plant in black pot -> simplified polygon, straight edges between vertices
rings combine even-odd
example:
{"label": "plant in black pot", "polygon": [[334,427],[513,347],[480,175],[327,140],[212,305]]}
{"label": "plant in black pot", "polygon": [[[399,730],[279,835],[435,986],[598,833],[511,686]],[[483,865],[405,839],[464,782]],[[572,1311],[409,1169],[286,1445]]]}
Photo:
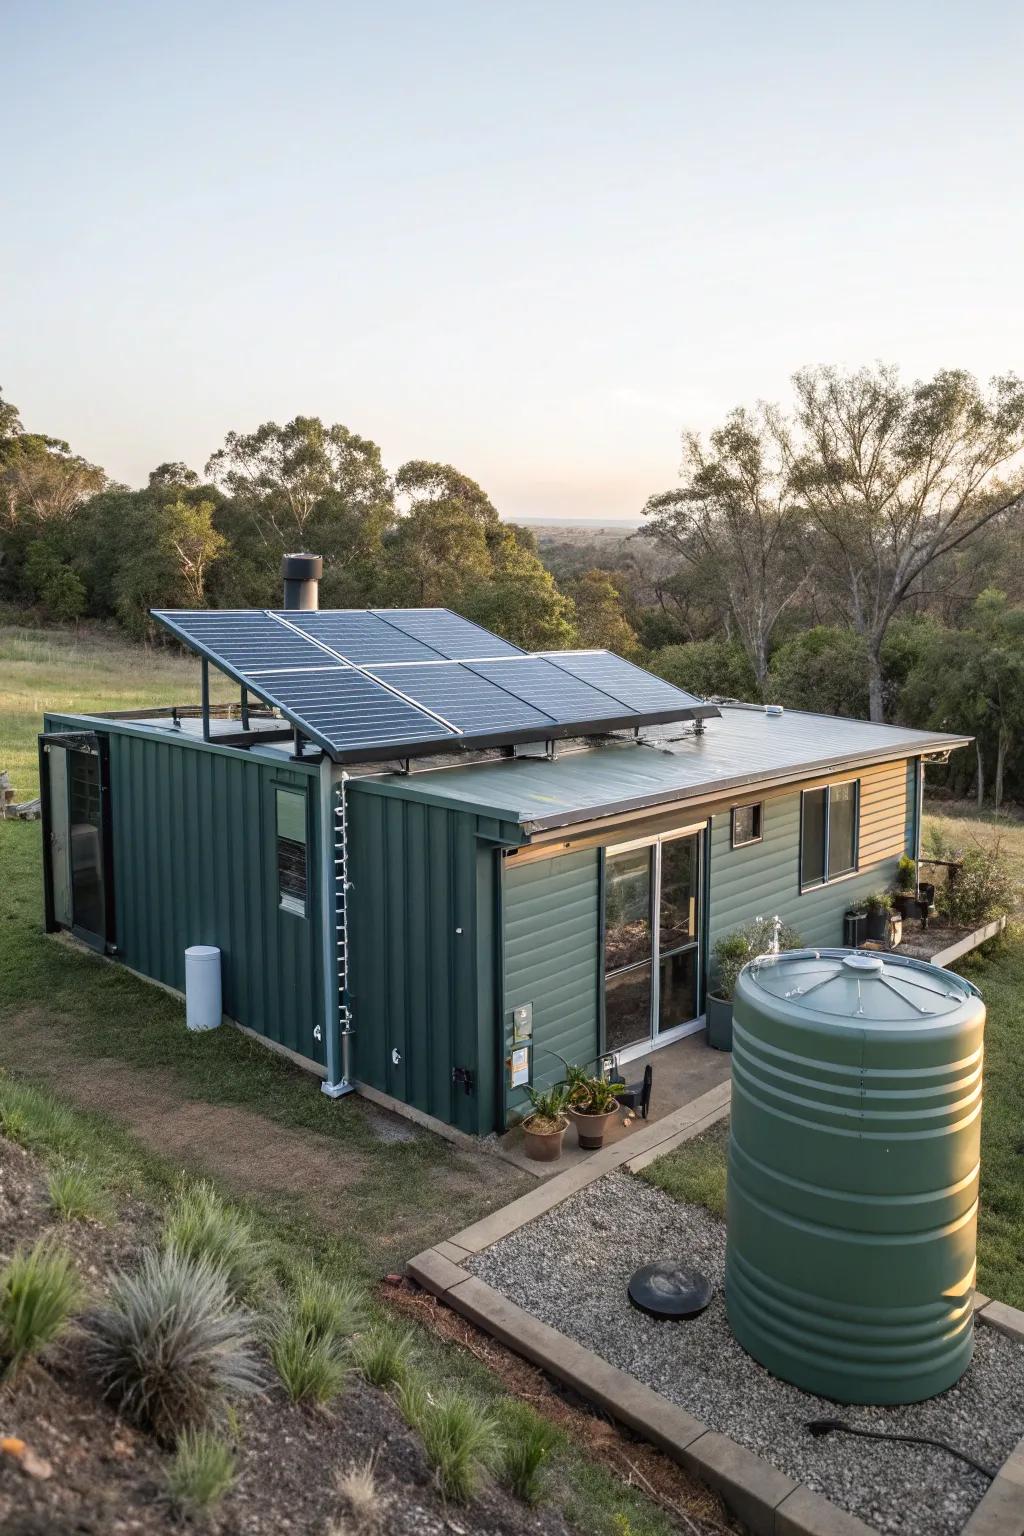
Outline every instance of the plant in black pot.
{"label": "plant in black pot", "polygon": [[560,1084],[541,1091],[528,1086],[526,1090],[531,1106],[531,1112],[523,1119],[524,1150],[529,1158],[539,1161],[554,1161],[560,1158],[564,1136],[569,1124],[565,1111],[566,1105],[566,1087]]}
{"label": "plant in black pot", "polygon": [[888,931],[890,908],[890,899],[887,892],[882,890],[871,893],[866,899],[865,904],[867,918],[866,925],[867,938],[876,941],[884,941]]}
{"label": "plant in black pot", "polygon": [[712,946],[714,984],[706,996],[706,1027],[708,1044],[718,1050],[732,1050],[733,995],[740,972],[751,959],[770,952],[777,941],[779,951],[801,948],[803,941],[793,928],[775,918],[758,916],[743,927],[720,936]]}
{"label": "plant in black pot", "polygon": [[899,859],[896,875],[896,890],[892,898],[892,905],[905,919],[918,914],[917,880],[917,865],[913,859],[905,855]]}

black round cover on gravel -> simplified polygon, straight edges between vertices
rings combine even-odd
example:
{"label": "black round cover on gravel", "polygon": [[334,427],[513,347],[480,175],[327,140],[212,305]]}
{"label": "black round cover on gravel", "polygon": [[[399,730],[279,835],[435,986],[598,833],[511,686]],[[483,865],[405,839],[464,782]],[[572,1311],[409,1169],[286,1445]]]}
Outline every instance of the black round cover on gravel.
{"label": "black round cover on gravel", "polygon": [[696,1315],[705,1309],[711,1300],[712,1290],[711,1284],[703,1274],[674,1260],[664,1260],[642,1267],[633,1274],[628,1285],[629,1300],[639,1309],[655,1317],[668,1318],[684,1318]]}

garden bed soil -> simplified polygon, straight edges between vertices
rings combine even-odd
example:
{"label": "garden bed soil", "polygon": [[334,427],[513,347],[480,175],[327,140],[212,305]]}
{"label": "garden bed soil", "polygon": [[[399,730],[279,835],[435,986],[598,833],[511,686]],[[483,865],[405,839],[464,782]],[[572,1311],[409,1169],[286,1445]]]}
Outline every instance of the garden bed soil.
{"label": "garden bed soil", "polygon": [[[467,1262],[465,1266],[524,1310],[640,1380],[702,1421],[882,1532],[910,1536],[956,1536],[986,1490],[989,1480],[939,1449],[838,1435],[816,1440],[805,1430],[807,1420],[836,1416],[836,1405],[776,1379],[741,1349],[729,1330],[723,1300],[725,1225],[699,1206],[682,1203],[635,1177],[619,1172],[599,1180]],[[980,1324],[973,1363],[955,1387],[926,1403],[890,1408],[850,1407],[841,1416],[858,1426],[943,1438],[993,1468],[1001,1465],[1024,1434],[1024,1346]],[[640,1265],[671,1256],[701,1270],[713,1283],[714,1295],[708,1310],[688,1321],[658,1321],[630,1306],[625,1289],[630,1276]]]}
{"label": "garden bed soil", "polygon": [[[407,1428],[389,1396],[354,1377],[329,1412],[292,1405],[278,1385],[238,1409],[239,1442],[236,1485],[202,1527],[213,1536],[323,1536],[334,1525],[347,1536],[346,1503],[337,1486],[338,1475],[374,1455],[377,1481],[388,1504],[380,1530],[390,1536],[450,1536],[459,1532],[507,1536],[567,1536],[570,1529],[556,1509],[531,1510],[494,1485],[468,1506],[447,1506],[439,1495],[418,1439]],[[4,1536],[142,1536],[182,1529],[163,1495],[169,1455],[147,1435],[124,1423],[97,1395],[83,1370],[81,1342],[73,1336],[24,1371],[17,1383],[0,1386],[0,1435],[18,1437],[50,1469],[47,1476],[29,1475],[22,1460],[0,1453],[0,1529]],[[117,1220],[106,1226],[91,1222],[55,1223],[46,1204],[46,1176],[37,1158],[0,1137],[0,1248],[4,1257],[51,1230],[67,1245],[91,1292],[99,1294],[113,1268],[131,1267],[158,1229],[154,1214],[138,1201],[120,1201]]]}

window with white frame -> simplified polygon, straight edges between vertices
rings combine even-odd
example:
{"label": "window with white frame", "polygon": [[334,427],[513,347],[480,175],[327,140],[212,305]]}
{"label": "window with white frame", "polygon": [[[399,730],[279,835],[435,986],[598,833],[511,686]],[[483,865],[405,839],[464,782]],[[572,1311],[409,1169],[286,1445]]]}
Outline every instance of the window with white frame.
{"label": "window with white frame", "polygon": [[856,871],[858,858],[857,838],[860,783],[857,779],[804,791],[801,798],[801,826],[800,877],[801,889],[813,888]]}

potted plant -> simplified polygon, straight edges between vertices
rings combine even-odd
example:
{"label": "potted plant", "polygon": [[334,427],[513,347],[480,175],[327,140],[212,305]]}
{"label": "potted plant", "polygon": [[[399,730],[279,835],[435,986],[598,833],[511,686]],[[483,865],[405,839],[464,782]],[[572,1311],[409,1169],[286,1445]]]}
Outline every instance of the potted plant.
{"label": "potted plant", "polygon": [[905,855],[900,858],[897,868],[896,879],[897,888],[892,899],[892,906],[905,918],[915,915],[918,905],[917,888],[917,870],[916,861]]}
{"label": "potted plant", "polygon": [[616,1084],[600,1076],[591,1076],[583,1068],[571,1066],[567,1069],[565,1111],[576,1127],[580,1148],[587,1150],[599,1150],[603,1145],[606,1132],[622,1108],[616,1098]]}
{"label": "potted plant", "polygon": [[890,899],[886,892],[881,890],[871,893],[866,899],[865,904],[867,917],[866,928],[868,940],[884,941],[888,931],[890,908]]}
{"label": "potted plant", "polygon": [[715,981],[714,989],[709,991],[706,998],[706,1042],[714,1049],[728,1052],[732,1047],[733,993],[740,971],[750,958],[747,942],[742,929],[721,936],[713,946]]}
{"label": "potted plant", "polygon": [[531,1112],[523,1121],[524,1149],[528,1157],[535,1161],[550,1162],[558,1160],[561,1154],[563,1141],[569,1122],[565,1114],[566,1092],[565,1086],[560,1084],[541,1092],[529,1086],[526,1090],[531,1106]]}
{"label": "potted plant", "polygon": [[795,929],[775,918],[758,916],[741,928],[722,935],[716,940],[712,948],[713,960],[714,986],[706,995],[706,1042],[715,1049],[727,1051],[732,1049],[733,1003],[734,990],[741,970],[751,959],[770,953],[776,942],[780,951],[801,948],[803,941]]}
{"label": "potted plant", "polygon": [[844,913],[844,943],[846,947],[857,948],[862,944],[866,935],[866,911],[863,903],[856,903]]}

